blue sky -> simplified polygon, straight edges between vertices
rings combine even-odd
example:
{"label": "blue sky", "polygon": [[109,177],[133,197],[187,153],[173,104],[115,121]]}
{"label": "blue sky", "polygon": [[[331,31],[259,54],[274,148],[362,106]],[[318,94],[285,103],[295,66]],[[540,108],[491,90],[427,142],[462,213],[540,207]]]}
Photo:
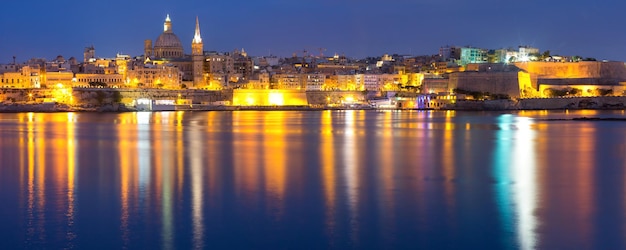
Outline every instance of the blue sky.
{"label": "blue sky", "polygon": [[10,62],[15,54],[19,62],[35,57],[51,59],[58,55],[82,58],[83,47],[94,44],[98,57],[112,57],[118,52],[135,56],[143,53],[143,39],[155,39],[162,31],[162,24],[166,14],[170,14],[173,21],[173,28],[189,53],[196,15],[199,19],[206,50],[231,51],[236,48],[245,48],[250,55],[269,55],[287,56],[305,50],[318,52],[318,48],[326,48],[325,54],[339,53],[358,58],[392,53],[417,55],[436,54],[442,45],[472,46],[492,49],[529,45],[561,55],[578,55],[602,59],[626,61],[626,33],[622,27],[626,1],[608,0],[601,1],[561,0],[543,1],[479,0],[475,1],[453,0],[320,0],[316,1],[256,0],[222,1],[188,0],[81,0],[35,0],[31,1],[10,1],[3,4],[4,10],[0,18],[0,63]]}

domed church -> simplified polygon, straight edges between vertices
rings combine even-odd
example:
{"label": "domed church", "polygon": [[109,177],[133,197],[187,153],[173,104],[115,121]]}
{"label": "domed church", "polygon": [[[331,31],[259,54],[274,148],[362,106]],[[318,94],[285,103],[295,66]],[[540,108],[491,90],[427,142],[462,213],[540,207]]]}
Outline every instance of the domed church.
{"label": "domed church", "polygon": [[192,82],[196,86],[203,83],[203,64],[205,60],[204,56],[202,39],[200,35],[200,31],[198,18],[196,18],[196,27],[194,37],[192,41],[192,55],[185,55],[183,47],[181,42],[177,35],[173,33],[172,26],[172,22],[169,15],[167,15],[164,24],[164,32],[158,36],[153,47],[152,40],[145,40],[144,45],[144,59],[149,60],[154,64],[168,64],[177,67],[183,74],[182,81]]}
{"label": "domed church", "polygon": [[145,47],[145,57],[164,58],[180,58],[184,57],[184,52],[182,44],[180,40],[177,35],[173,33],[172,27],[172,23],[168,14],[164,24],[164,30],[155,41],[153,48],[150,40],[146,40]]}

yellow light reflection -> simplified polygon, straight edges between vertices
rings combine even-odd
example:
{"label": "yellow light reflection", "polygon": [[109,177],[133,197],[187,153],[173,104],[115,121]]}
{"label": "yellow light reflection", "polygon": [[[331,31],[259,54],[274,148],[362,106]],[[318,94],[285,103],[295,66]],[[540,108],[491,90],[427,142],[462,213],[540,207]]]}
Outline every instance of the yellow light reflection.
{"label": "yellow light reflection", "polygon": [[446,111],[445,126],[442,149],[441,148],[442,156],[442,161],[445,179],[445,184],[444,186],[446,194],[446,200],[449,207],[454,207],[454,188],[453,181],[456,175],[455,168],[456,164],[455,159],[455,139],[453,135],[454,129],[454,121],[451,119],[454,115],[453,111]]}
{"label": "yellow light reflection", "polygon": [[[37,221],[37,231],[39,231],[41,236],[45,233],[44,222],[46,221],[45,216],[44,210],[46,201],[45,196],[46,164],[46,142],[47,142],[45,133],[40,131],[46,131],[46,122],[36,122],[35,145],[35,163],[36,161],[35,178],[36,180],[35,189],[37,204],[36,203],[38,216]],[[42,114],[36,114],[35,120],[41,120],[36,118],[44,115]]]}
{"label": "yellow light reflection", "polygon": [[333,126],[332,124],[333,120],[332,111],[328,110],[322,112],[321,121],[321,141],[319,151],[320,149],[323,164],[322,171],[326,209],[325,223],[328,235],[335,235],[336,207],[336,185],[335,187],[336,179],[335,170],[334,139]]}
{"label": "yellow light reflection", "polygon": [[203,208],[204,202],[203,198],[204,192],[204,185],[203,157],[202,146],[201,142],[203,141],[203,134],[198,126],[195,125],[189,128],[188,141],[190,141],[189,155],[191,166],[190,165],[191,171],[191,194],[192,198],[191,202],[192,210],[192,217],[193,225],[192,233],[193,249],[204,249],[204,225]]}
{"label": "yellow light reflection", "polygon": [[358,233],[359,223],[358,217],[359,217],[357,206],[359,201],[358,182],[358,177],[357,166],[358,166],[356,150],[356,110],[345,110],[345,116],[344,139],[343,146],[344,174],[346,181],[346,189],[348,200],[350,228],[352,240],[356,242]]}
{"label": "yellow light reflection", "polygon": [[[168,143],[155,143],[154,151],[158,153],[155,156],[155,164],[157,175],[156,183],[160,183],[161,187],[156,189],[161,191],[160,197],[162,197],[161,202],[161,208],[162,212],[161,216],[163,224],[162,231],[162,244],[165,249],[174,249],[174,221],[173,210],[175,199],[173,198],[174,192],[174,180],[175,176],[174,167],[173,147]],[[169,129],[169,124],[173,124],[172,117],[168,111],[162,119],[166,125],[156,125],[154,129],[156,141],[167,141],[162,138],[170,138],[169,134],[174,133]]]}
{"label": "yellow light reflection", "polygon": [[34,122],[33,113],[28,113],[27,134],[27,141],[28,183],[27,216],[28,233],[27,237],[30,241],[34,237],[35,231],[34,225],[36,220],[35,215],[35,198],[36,200],[35,191],[35,152],[36,150],[35,145]]}
{"label": "yellow light reflection", "polygon": [[382,169],[378,170],[381,174],[380,179],[381,184],[380,186],[381,190],[378,195],[380,211],[385,211],[380,218],[380,226],[379,230],[382,235],[394,231],[394,224],[392,223],[395,219],[394,207],[396,206],[393,192],[394,188],[394,182],[396,158],[393,155],[396,150],[400,150],[395,145],[396,140],[388,139],[394,137],[394,115],[401,113],[394,113],[388,112],[381,116],[377,116],[379,119],[379,124],[383,124],[379,131],[383,133],[382,140],[378,143],[379,147],[375,150],[380,153],[378,167]]}
{"label": "yellow light reflection", "polygon": [[122,114],[121,123],[117,125],[118,139],[119,142],[118,153],[120,157],[120,176],[121,180],[120,187],[121,210],[120,221],[121,225],[120,227],[122,234],[122,240],[125,246],[129,245],[130,241],[129,216],[130,218],[129,204],[131,189],[130,191],[131,180],[133,180],[131,172],[133,168],[130,157],[134,154],[128,152],[132,147],[131,143],[130,132],[125,123],[129,119],[126,114]]}
{"label": "yellow light reflection", "polygon": [[287,112],[282,111],[263,113],[263,131],[265,131],[263,140],[264,162],[266,192],[276,201],[268,203],[268,205],[275,205],[270,208],[274,211],[274,215],[279,217],[282,216],[284,195],[285,191],[286,171],[287,160],[286,156],[288,152],[286,142],[287,131],[285,128],[286,119],[285,117]]}
{"label": "yellow light reflection", "polygon": [[[176,156],[177,184],[178,184],[177,188],[177,192],[179,196],[181,196],[183,187],[184,175],[184,153],[183,142],[184,138],[182,121],[184,112],[177,112],[176,133]],[[209,112],[212,113],[214,112]]]}
{"label": "yellow light reflection", "polygon": [[73,228],[75,216],[75,187],[76,165],[76,152],[77,148],[75,134],[75,129],[76,115],[73,113],[67,113],[67,136],[66,140],[67,144],[67,193],[68,207],[66,215],[68,221],[67,225],[68,225],[69,232],[66,234],[70,242],[76,237],[75,232],[73,232]]}
{"label": "yellow light reflection", "polygon": [[260,170],[259,163],[262,162],[262,155],[263,155],[261,143],[257,136],[260,132],[256,124],[256,121],[262,112],[257,112],[252,111],[248,112],[234,112],[233,123],[233,131],[237,131],[234,135],[234,139],[233,150],[236,154],[234,158],[235,179],[236,183],[237,191],[245,194],[246,193],[251,190],[257,190],[259,187]]}

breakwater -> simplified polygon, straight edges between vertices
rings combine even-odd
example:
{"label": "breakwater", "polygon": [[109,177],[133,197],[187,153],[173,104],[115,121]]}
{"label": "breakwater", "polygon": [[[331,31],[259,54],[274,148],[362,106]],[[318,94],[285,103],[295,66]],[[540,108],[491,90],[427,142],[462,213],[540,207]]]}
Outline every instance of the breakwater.
{"label": "breakwater", "polygon": [[626,96],[606,96],[602,97],[582,97],[560,98],[534,98],[511,100],[487,100],[483,101],[463,100],[458,100],[454,108],[457,110],[536,110],[571,109],[624,109],[626,106]]}

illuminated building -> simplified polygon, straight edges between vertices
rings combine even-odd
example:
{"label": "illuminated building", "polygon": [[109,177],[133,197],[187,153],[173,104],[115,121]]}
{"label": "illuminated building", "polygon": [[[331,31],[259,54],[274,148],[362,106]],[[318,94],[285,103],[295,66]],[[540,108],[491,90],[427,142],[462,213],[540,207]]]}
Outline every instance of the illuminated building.
{"label": "illuminated building", "polygon": [[73,82],[72,87],[92,87],[93,84],[98,83],[105,84],[109,87],[121,87],[124,83],[124,79],[122,75],[118,74],[91,74],[77,73],[74,78],[72,82]]}
{"label": "illuminated building", "polygon": [[371,91],[377,91],[381,90],[382,87],[381,82],[380,75],[376,74],[366,74],[363,76],[364,82],[364,86],[366,90]]}
{"label": "illuminated building", "polygon": [[128,79],[128,72],[129,68],[130,56],[126,55],[117,54],[115,64],[117,68],[117,73],[121,75],[124,80]]}
{"label": "illuminated building", "polygon": [[28,66],[24,66],[17,72],[5,72],[2,74],[0,74],[0,88],[39,88],[41,80],[39,74],[39,69],[34,69]]}
{"label": "illuminated building", "polygon": [[276,89],[304,89],[302,78],[300,74],[276,74],[272,76],[273,82],[277,83],[275,86]]}
{"label": "illuminated building", "polygon": [[230,54],[226,53],[220,53],[213,51],[207,52],[204,56],[205,60],[204,65],[204,71],[209,82],[211,86],[227,86],[229,80],[229,76],[234,73],[234,63],[233,59]]}
{"label": "illuminated building", "polygon": [[510,49],[499,49],[494,51],[495,62],[498,63],[506,63],[515,62],[517,59],[518,55],[518,51],[517,51]]}
{"label": "illuminated building", "polygon": [[251,58],[247,56],[247,54],[243,48],[240,50],[235,50],[232,55],[233,59],[233,73],[241,80],[245,81],[250,79],[253,73],[254,64]]}
{"label": "illuminated building", "polygon": [[44,76],[44,80],[41,81],[46,83],[46,87],[52,87],[57,85],[60,84],[64,86],[72,86],[73,82],[74,75],[72,72],[66,71],[63,71],[59,72],[47,72]]}
{"label": "illuminated building", "polygon": [[327,85],[323,88],[330,90],[337,90],[348,91],[361,90],[364,85],[364,79],[363,75],[359,74],[350,74],[346,75],[333,75],[328,77],[329,81]]}
{"label": "illuminated building", "polygon": [[305,80],[305,88],[306,90],[315,91],[321,91],[325,81],[326,75],[322,74],[306,74],[305,76],[304,74]]}
{"label": "illuminated building", "polygon": [[128,71],[129,87],[161,88],[174,89],[180,88],[182,81],[182,73],[175,67],[164,65],[157,65],[147,64],[142,67],[137,67],[134,69]]}
{"label": "illuminated building", "polygon": [[471,63],[486,63],[487,61],[487,52],[485,49],[466,47],[462,47],[461,50],[460,61],[460,65],[464,66]]}
{"label": "illuminated building", "polygon": [[[177,68],[183,73],[181,87],[183,82],[192,85],[199,80],[196,76],[193,60],[195,55],[197,60],[203,53],[202,52],[203,46],[201,38],[199,35],[199,24],[198,27],[198,39],[194,38],[192,41],[192,56],[185,55],[183,47],[181,42],[177,35],[173,32],[172,25],[172,21],[169,15],[167,15],[163,27],[163,32],[157,38],[154,43],[150,40],[144,40],[144,63],[156,65],[166,65]],[[130,83],[131,87],[133,79],[130,77]],[[143,86],[155,86],[152,84],[147,84]],[[202,75],[202,73],[198,73],[197,74]]]}
{"label": "illuminated building", "polygon": [[534,61],[538,59],[533,57],[536,57],[534,56],[539,54],[539,49],[528,46],[519,46],[518,49],[518,62],[522,62]]}

